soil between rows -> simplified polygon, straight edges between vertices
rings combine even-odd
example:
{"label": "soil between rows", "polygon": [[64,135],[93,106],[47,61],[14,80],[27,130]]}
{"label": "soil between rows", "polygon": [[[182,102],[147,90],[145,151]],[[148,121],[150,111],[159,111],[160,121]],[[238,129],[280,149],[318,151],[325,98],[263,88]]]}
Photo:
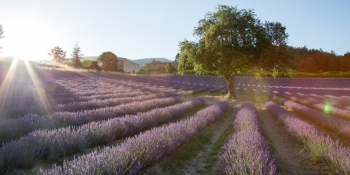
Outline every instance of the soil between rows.
{"label": "soil between rows", "polygon": [[[193,95],[184,96],[183,99],[188,100],[197,97],[203,98],[209,103],[214,103],[217,101],[228,101],[230,105],[230,109],[224,118],[211,125],[204,130],[212,130],[214,134],[210,143],[205,145],[205,149],[201,150],[195,157],[190,160],[185,162],[186,166],[179,167],[175,173],[163,172],[159,174],[217,174],[215,167],[215,162],[216,158],[211,157],[216,155],[212,155],[211,148],[216,141],[228,126],[230,127],[241,104],[245,101],[251,101],[257,108],[259,115],[259,120],[261,127],[261,132],[269,144],[271,156],[274,158],[277,165],[279,173],[289,175],[314,175],[331,174],[332,172],[330,168],[324,162],[318,163],[312,161],[309,155],[302,145],[296,142],[292,137],[287,134],[283,125],[274,120],[266,110],[264,106],[265,102],[270,99],[265,95],[253,95],[237,94],[238,98],[233,100],[226,97],[228,96],[218,93],[207,93],[209,92]],[[156,166],[150,168],[157,168],[157,164]]]}

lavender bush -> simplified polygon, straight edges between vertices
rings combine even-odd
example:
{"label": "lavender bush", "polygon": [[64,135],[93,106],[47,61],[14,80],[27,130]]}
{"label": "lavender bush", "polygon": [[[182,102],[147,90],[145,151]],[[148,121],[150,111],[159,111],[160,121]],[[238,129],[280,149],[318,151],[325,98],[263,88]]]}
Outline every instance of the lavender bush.
{"label": "lavender bush", "polygon": [[347,137],[349,137],[350,129],[350,122],[324,113],[311,109],[305,106],[299,104],[292,101],[287,101],[283,104],[302,116],[303,117],[307,118],[327,129],[337,132]]}
{"label": "lavender bush", "polygon": [[106,144],[113,141],[113,140],[123,138],[144,130],[148,127],[156,126],[169,121],[174,118],[181,116],[191,109],[204,105],[206,101],[203,99],[194,99],[194,100],[171,106],[162,108],[157,108],[145,113],[140,113],[136,115],[130,115],[120,118],[115,118],[105,121],[93,122],[77,127],[70,127],[54,130],[41,130],[33,132],[22,138],[6,143],[1,147],[0,152],[1,157],[5,160],[0,169],[4,170],[13,169],[20,167],[30,167],[39,159],[54,160],[63,156],[67,156],[81,151],[86,148]]}
{"label": "lavender bush", "polygon": [[349,174],[350,172],[349,161],[350,163],[350,149],[345,148],[341,147],[338,141],[334,141],[330,138],[318,130],[313,126],[299,119],[279,106],[274,103],[270,101],[266,103],[266,107],[275,119],[280,122],[284,125],[289,135],[293,136],[295,138],[301,143],[302,143],[309,152],[313,160],[317,162],[323,160],[329,163],[329,164],[334,170],[338,174]]}
{"label": "lavender bush", "polygon": [[249,102],[244,102],[241,106],[240,110],[236,113],[236,118],[233,123],[233,126],[236,132],[230,139],[227,144],[224,145],[222,153],[219,156],[216,166],[220,170],[222,174],[228,174],[251,175],[249,174],[259,175],[278,174],[276,170],[277,168],[274,162],[274,160],[270,155],[268,150],[268,146],[265,141],[262,135],[259,133],[260,127],[258,119],[258,115],[254,106],[254,105]]}
{"label": "lavender bush", "polygon": [[[140,95],[134,95],[127,97],[115,98],[101,99],[103,100],[97,99],[92,99],[88,101],[81,101],[73,102],[65,104],[51,105],[46,105],[46,106],[50,111],[51,112],[63,111],[67,112],[85,110],[104,107],[113,106],[129,103],[135,101],[141,101],[159,98],[169,97],[179,95],[176,93],[159,93],[155,94],[145,95],[138,94]],[[14,107],[14,108],[4,111],[3,115],[1,116],[4,118],[19,118],[29,113],[43,115],[46,113],[45,109],[39,102],[39,105],[35,106],[27,107],[19,109]]]}
{"label": "lavender bush", "polygon": [[227,144],[223,148],[223,153],[219,157],[217,164],[218,169],[222,170],[222,174],[248,175],[252,174],[257,175],[261,175],[278,174],[276,171],[276,166],[268,151],[268,147],[262,136],[259,132],[253,131],[245,131],[245,130],[237,133],[232,136]]}
{"label": "lavender bush", "polygon": [[[331,105],[326,104],[322,104],[318,103],[319,104],[314,104],[313,107],[318,110],[320,111],[324,111],[329,114],[333,115],[345,120],[350,120],[350,111],[348,110],[341,109],[333,106]],[[325,108],[330,108],[326,111],[325,110]]]}
{"label": "lavender bush", "polygon": [[39,174],[48,174],[52,175],[59,174],[80,174],[84,175],[95,174],[136,174],[141,170],[158,161],[178,148],[182,144],[195,135],[209,123],[214,121],[220,118],[228,108],[228,104],[225,102],[219,102],[197,112],[194,116],[165,126],[155,128],[133,137],[126,140],[118,146],[114,147],[107,147],[101,150],[96,150],[89,154],[78,157],[71,161],[65,161],[62,166],[53,165],[52,169],[45,170],[41,170]]}
{"label": "lavender bush", "polygon": [[135,113],[146,111],[156,107],[162,107],[173,104],[178,103],[181,101],[179,97],[167,97],[169,98],[164,98],[148,100],[139,102],[134,102],[126,104],[118,105],[119,106],[101,108],[76,112],[56,112],[52,114],[47,116],[34,115],[28,115],[22,118],[16,119],[9,119],[0,121],[0,141],[2,142],[22,136],[25,134],[35,130],[42,129],[49,129],[60,128],[68,126],[79,126],[93,121],[104,120],[129,114],[137,114]]}

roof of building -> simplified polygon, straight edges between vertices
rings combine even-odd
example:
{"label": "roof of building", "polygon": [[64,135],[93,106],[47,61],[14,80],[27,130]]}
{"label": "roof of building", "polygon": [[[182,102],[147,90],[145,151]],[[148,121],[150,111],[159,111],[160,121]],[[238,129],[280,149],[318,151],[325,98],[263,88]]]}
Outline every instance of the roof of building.
{"label": "roof of building", "polygon": [[131,62],[135,64],[140,65],[136,63],[131,61],[132,60],[130,60],[126,58],[120,57],[116,58],[118,59]]}

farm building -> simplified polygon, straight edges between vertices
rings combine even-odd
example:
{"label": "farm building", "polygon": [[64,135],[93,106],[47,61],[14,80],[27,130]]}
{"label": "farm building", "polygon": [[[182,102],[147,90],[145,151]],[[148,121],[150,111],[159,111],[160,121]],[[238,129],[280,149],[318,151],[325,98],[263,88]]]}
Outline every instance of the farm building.
{"label": "farm building", "polygon": [[139,71],[139,64],[135,63],[131,61],[126,58],[118,57],[118,69],[123,71],[124,72],[135,73]]}
{"label": "farm building", "polygon": [[[163,62],[153,59],[151,63],[146,64],[147,70],[150,71],[162,70],[164,71],[167,64],[167,62]],[[176,70],[178,66],[178,62],[176,61],[174,61],[170,63],[175,67]]]}
{"label": "farm building", "polygon": [[151,63],[149,63],[146,65],[149,71],[150,70],[155,70],[164,69],[165,71],[165,67],[167,63],[165,62],[161,62],[157,60],[153,59]]}

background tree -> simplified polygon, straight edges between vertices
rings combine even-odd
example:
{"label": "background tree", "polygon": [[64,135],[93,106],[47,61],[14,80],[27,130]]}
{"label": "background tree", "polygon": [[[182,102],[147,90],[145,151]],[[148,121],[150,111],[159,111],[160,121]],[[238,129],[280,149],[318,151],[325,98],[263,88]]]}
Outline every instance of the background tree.
{"label": "background tree", "polygon": [[104,52],[98,57],[97,61],[103,62],[102,63],[102,69],[106,71],[118,71],[118,61],[117,56],[113,53],[109,51],[105,52]]}
{"label": "background tree", "polygon": [[194,58],[195,51],[196,47],[196,43],[195,42],[191,42],[187,40],[179,43],[180,49],[179,58],[178,71],[180,74],[184,74],[191,71],[195,71],[194,70],[193,60],[189,60],[193,58]]}
{"label": "background tree", "polygon": [[71,65],[76,68],[81,68],[82,66],[82,64],[80,60],[82,58],[83,54],[81,54],[81,49],[78,45],[78,43],[76,43],[76,44],[73,48],[73,50],[71,56],[72,56]]}
{"label": "background tree", "polygon": [[[211,69],[217,69],[219,75],[222,75],[228,83],[230,97],[235,97],[234,86],[234,75],[244,72],[252,72],[255,68],[261,66],[258,64],[262,52],[269,46],[274,44],[272,41],[276,43],[284,43],[284,41],[288,36],[283,35],[283,31],[278,33],[276,35],[270,36],[266,28],[265,27],[256,16],[253,10],[240,10],[234,7],[223,5],[219,5],[216,9],[215,13],[208,12],[204,18],[198,22],[198,27],[195,28],[194,35],[200,40],[197,42],[190,42],[186,40],[180,43],[180,59],[186,57],[187,60],[193,63],[194,67],[194,71],[198,74],[202,74]],[[286,30],[283,26],[280,30]],[[281,33],[283,37],[281,39]]]}
{"label": "background tree", "polygon": [[178,52],[175,57],[175,60],[173,60],[179,62],[180,56],[180,54]]}
{"label": "background tree", "polygon": [[64,63],[65,59],[66,60],[65,56],[66,58],[66,51],[63,51],[62,48],[61,48],[58,46],[54,46],[53,50],[52,48],[51,51],[51,52],[47,54],[49,55],[54,58],[52,59],[56,61],[58,62],[63,63]]}
{"label": "background tree", "polygon": [[175,72],[176,69],[175,68],[173,64],[169,62],[168,62],[165,67],[167,73],[171,73]]}
{"label": "background tree", "polygon": [[344,57],[350,57],[350,52],[348,50],[344,55]]}
{"label": "background tree", "polygon": [[92,64],[92,60],[87,59],[83,59],[85,60],[82,60],[82,66],[85,68],[90,68]]}
{"label": "background tree", "polygon": [[[4,38],[3,33],[4,33],[1,23],[0,25],[0,39]],[[0,46],[0,54],[1,52],[1,48],[2,50],[3,46]]]}

